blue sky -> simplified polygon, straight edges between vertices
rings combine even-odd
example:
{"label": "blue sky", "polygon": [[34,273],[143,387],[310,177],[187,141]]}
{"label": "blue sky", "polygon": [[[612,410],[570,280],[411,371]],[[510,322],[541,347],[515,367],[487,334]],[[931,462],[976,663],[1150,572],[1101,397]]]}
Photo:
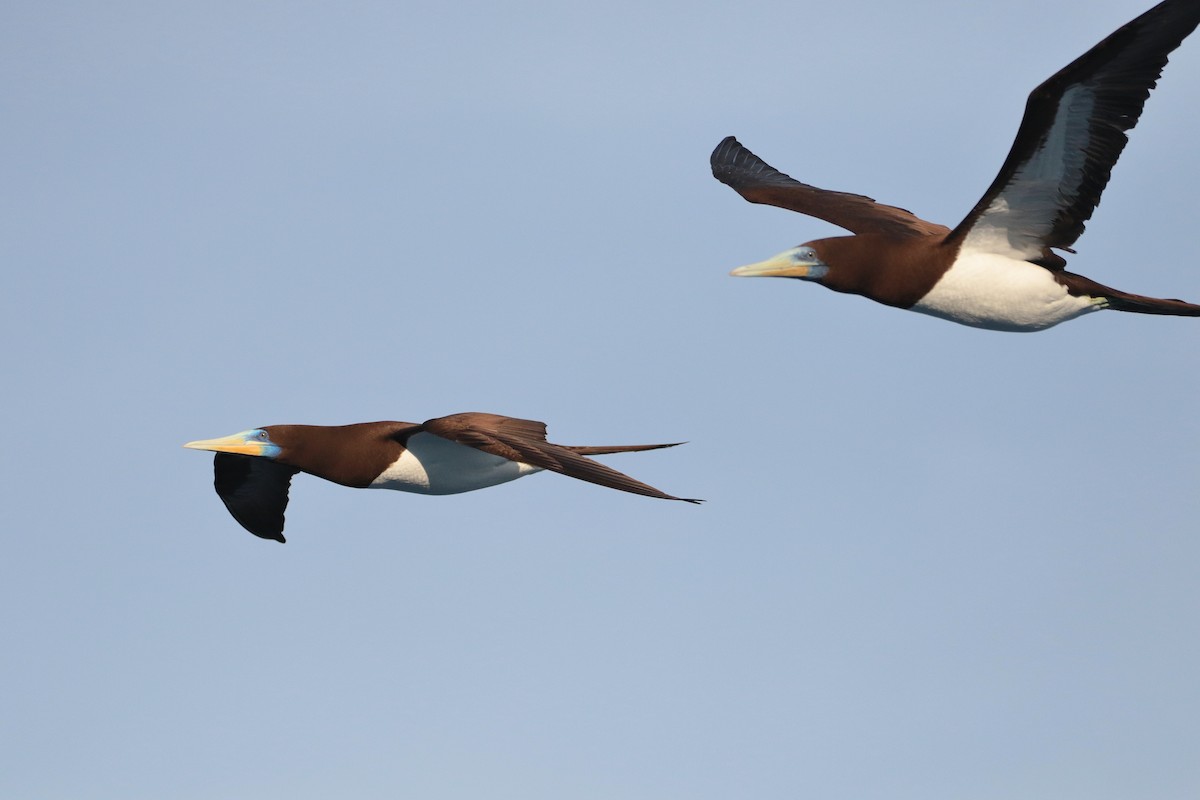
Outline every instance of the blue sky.
{"label": "blue sky", "polygon": [[[1006,3],[747,3],[284,4],[8,3],[0,13],[0,241],[5,385],[3,625],[0,794],[28,798],[729,798],[1177,798],[1200,792],[1196,570],[1200,556],[1200,321],[1103,312],[1033,336],[977,331],[794,282],[732,280],[727,270],[835,230],[819,221],[745,202],[709,176],[708,152],[730,133],[780,169],[819,186],[863,193],[951,225],[972,207],[1003,161],[1030,89],[1147,6],[1126,1]],[[544,420],[562,444],[690,441],[678,449],[611,457],[606,462],[671,493],[709,499],[703,507],[647,500],[548,474],[453,498],[348,490],[301,475],[294,480],[285,547],[251,537],[234,523],[211,490],[211,459],[179,445],[264,424],[424,419],[470,409]],[[1140,294],[1200,300],[1195,244],[1200,42],[1177,50],[1070,265],[1092,278]]]}

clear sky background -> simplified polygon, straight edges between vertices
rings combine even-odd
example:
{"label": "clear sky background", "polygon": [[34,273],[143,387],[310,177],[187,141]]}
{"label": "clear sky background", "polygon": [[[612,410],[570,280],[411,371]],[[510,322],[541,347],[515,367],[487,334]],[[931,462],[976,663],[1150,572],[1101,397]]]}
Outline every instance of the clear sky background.
{"label": "clear sky background", "polygon": [[[820,221],[745,202],[709,175],[708,153],[731,133],[776,167],[819,186],[861,192],[952,226],[971,208],[1001,166],[1031,88],[1150,5],[1149,0],[968,2],[608,2],[600,3],[5,3],[0,9],[0,301],[4,386],[0,796],[19,798],[824,798],[956,799],[1175,798],[1200,796],[1200,416],[1200,321],[1103,312],[1036,335],[977,331],[793,281],[730,279],[727,270],[836,230]],[[709,499],[704,507],[650,500],[547,474],[452,498],[348,490],[301,474],[294,480],[285,546],[243,532],[212,492],[211,458],[179,445],[266,424],[422,419],[470,409],[546,420],[553,442],[607,444],[689,440],[674,450],[609,457],[606,462],[671,493]],[[1176,51],[1071,263],[1075,270],[1132,292],[1199,301],[1200,38]]]}

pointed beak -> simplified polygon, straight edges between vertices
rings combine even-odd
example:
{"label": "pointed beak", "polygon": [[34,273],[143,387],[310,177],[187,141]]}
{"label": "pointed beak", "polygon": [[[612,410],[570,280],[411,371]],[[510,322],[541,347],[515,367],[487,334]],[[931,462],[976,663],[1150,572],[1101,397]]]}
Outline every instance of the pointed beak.
{"label": "pointed beak", "polygon": [[731,271],[729,275],[741,277],[782,277],[816,279],[828,273],[828,266],[819,260],[802,258],[793,250],[789,250],[761,262],[739,267]]}
{"label": "pointed beak", "polygon": [[206,440],[199,440],[186,443],[183,447],[193,449],[256,456],[265,455],[266,447],[271,443],[251,438],[257,432],[249,431],[228,436]]}

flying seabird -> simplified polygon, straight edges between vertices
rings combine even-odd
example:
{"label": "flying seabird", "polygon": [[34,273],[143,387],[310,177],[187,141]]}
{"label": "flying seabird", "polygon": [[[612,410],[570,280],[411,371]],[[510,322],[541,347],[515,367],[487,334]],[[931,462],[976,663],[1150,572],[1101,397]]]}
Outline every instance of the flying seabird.
{"label": "flying seabird", "polygon": [[277,425],[252,429],[221,438],[189,442],[183,447],[216,452],[214,488],[235,520],[258,537],[283,542],[284,517],[291,477],[301,471],[348,487],[392,489],[423,494],[452,494],[476,490],[513,480],[545,469],[611,488],[652,497],[698,503],[696,499],[674,497],[590,459],[585,456],[673,447],[681,443],[615,446],[566,446],[547,442],[545,423],[492,414],[459,413],[419,423],[384,421],[335,426]]}
{"label": "flying seabird", "polygon": [[768,165],[731,136],[721,142],[710,157],[714,176],[751,202],[772,205],[822,219],[856,234],[809,241],[765,261],[733,270],[732,275],[789,277],[815,281],[829,288],[976,327],[1004,331],[1038,331],[1097,309],[1200,317],[1200,304],[1128,294],[1065,270],[1066,260],[1051,248],[1070,253],[1097,204],[1149,94],[1172,52],[1200,21],[1199,0],[1166,0],[1116,31],[1031,92],[1014,144],[997,177],[977,204],[953,230],[861,195],[825,190],[797,181]]}

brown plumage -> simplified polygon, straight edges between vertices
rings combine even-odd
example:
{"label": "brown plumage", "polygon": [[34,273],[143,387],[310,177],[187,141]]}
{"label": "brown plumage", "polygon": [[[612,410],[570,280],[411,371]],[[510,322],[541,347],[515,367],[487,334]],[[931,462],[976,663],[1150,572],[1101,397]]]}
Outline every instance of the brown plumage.
{"label": "brown plumage", "polygon": [[859,294],[887,305],[920,311],[968,325],[1003,330],[1039,330],[1101,307],[1141,313],[1200,316],[1200,306],[1180,300],[1151,298],[1120,291],[1064,270],[1066,260],[1051,248],[1070,252],[1096,207],[1117,160],[1170,54],[1200,22],[1200,1],[1166,0],[1122,27],[1034,90],[1013,145],[997,176],[977,204],[953,230],[861,195],[825,190],[797,181],[767,164],[730,136],[721,142],[710,157],[714,176],[751,202],[772,205],[825,220],[857,235],[814,240],[765,262],[736,270],[733,274],[807,278],[840,292]]}
{"label": "brown plumage", "polygon": [[357,488],[387,488],[426,494],[451,494],[484,488],[544,469],[625,492],[698,504],[696,499],[674,497],[587,457],[597,455],[674,447],[680,443],[612,446],[568,446],[547,442],[545,423],[484,413],[462,413],[417,423],[383,421],[336,426],[290,425],[265,426],[222,438],[188,443],[185,447],[215,451],[215,489],[234,518],[254,535],[283,542],[284,517],[291,477],[301,471],[342,485]]}

